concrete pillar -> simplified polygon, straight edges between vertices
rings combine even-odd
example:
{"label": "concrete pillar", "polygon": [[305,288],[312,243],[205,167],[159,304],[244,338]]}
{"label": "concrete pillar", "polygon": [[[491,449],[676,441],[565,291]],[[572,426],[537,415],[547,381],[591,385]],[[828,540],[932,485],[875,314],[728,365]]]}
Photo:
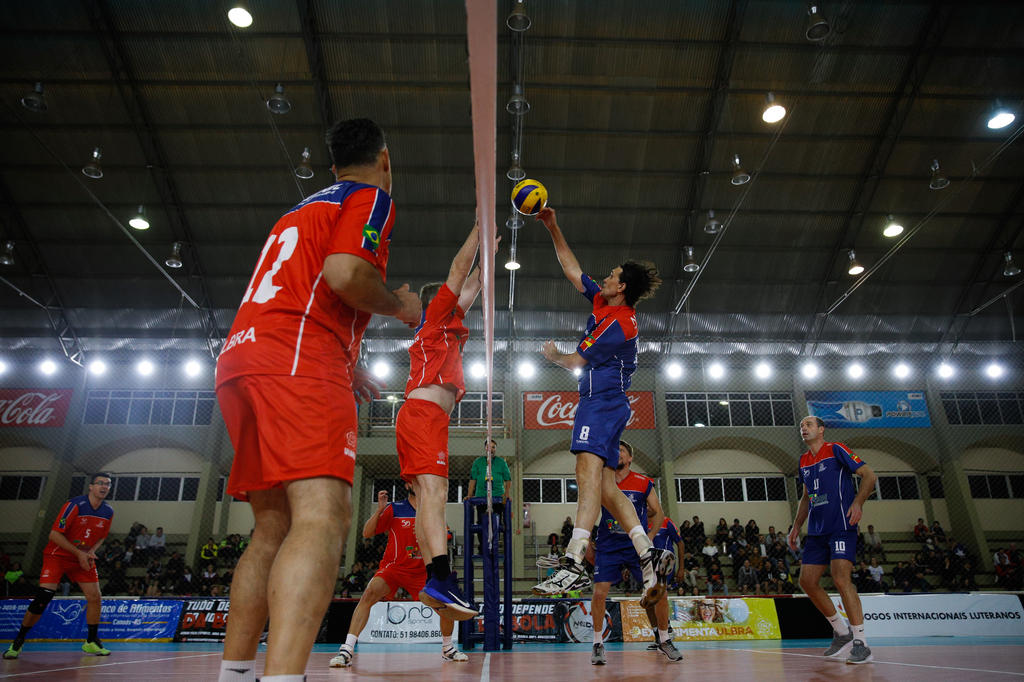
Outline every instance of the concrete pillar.
{"label": "concrete pillar", "polygon": [[663,482],[663,494],[659,497],[665,514],[670,518],[680,527],[683,520],[680,516],[680,508],[676,498],[675,479],[674,469],[676,453],[672,445],[665,395],[665,389],[662,382],[662,376],[660,372],[655,375],[654,386],[654,393],[655,415],[659,448],[658,454],[661,461],[661,475]]}
{"label": "concrete pillar", "polygon": [[[194,566],[199,570],[198,554],[199,549],[214,532],[214,518],[216,509],[218,484],[221,473],[220,464],[223,449],[231,450],[225,426],[219,408],[214,410],[208,435],[203,441],[203,452],[207,457],[202,464],[196,500],[194,504],[187,545],[184,557],[187,564]],[[230,511],[230,499],[225,490],[222,502],[219,529],[226,529]]]}
{"label": "concrete pillar", "polygon": [[918,487],[921,499],[923,503],[926,522],[931,526],[935,519],[934,511],[931,494],[928,485],[926,475],[915,473],[915,477]]}

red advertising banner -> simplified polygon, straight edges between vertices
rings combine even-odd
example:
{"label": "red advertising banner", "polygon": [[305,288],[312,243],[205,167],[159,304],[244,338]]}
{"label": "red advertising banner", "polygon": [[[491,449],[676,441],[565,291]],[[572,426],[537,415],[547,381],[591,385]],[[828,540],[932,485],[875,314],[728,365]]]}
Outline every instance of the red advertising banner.
{"label": "red advertising banner", "polygon": [[59,427],[63,425],[73,393],[73,389],[0,389],[0,427]]}
{"label": "red advertising banner", "polygon": [[[578,392],[532,391],[523,393],[523,407],[524,429],[563,429],[571,427],[579,402]],[[630,403],[631,414],[626,429],[655,429],[655,421],[653,392],[645,391],[628,391],[626,395]]]}

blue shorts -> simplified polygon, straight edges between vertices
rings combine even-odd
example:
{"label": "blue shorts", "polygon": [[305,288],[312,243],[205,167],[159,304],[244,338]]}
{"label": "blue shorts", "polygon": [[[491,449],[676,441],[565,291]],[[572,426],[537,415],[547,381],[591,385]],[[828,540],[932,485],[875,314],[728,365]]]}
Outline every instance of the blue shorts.
{"label": "blue shorts", "polygon": [[618,463],[620,437],[632,412],[625,394],[617,393],[606,397],[581,397],[574,421],[572,440],[570,450],[575,454],[582,452],[591,452],[605,460],[605,466],[614,469]]}
{"label": "blue shorts", "polygon": [[823,565],[828,565],[831,560],[842,559],[855,563],[857,543],[857,530],[847,530],[833,533],[829,535],[809,535],[805,537],[802,556],[801,560],[802,564]]}
{"label": "blue shorts", "polygon": [[642,574],[639,557],[633,547],[629,546],[628,548],[605,552],[599,550],[595,551],[595,563],[594,582],[607,582],[615,584],[622,580],[622,567],[627,567],[639,584],[643,584]]}

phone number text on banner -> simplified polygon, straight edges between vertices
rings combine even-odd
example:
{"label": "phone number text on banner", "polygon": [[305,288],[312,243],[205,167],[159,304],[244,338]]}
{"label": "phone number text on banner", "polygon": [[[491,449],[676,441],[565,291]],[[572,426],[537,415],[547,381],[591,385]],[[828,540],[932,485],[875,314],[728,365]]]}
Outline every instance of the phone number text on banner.
{"label": "phone number text on banner", "polygon": [[360,641],[371,643],[428,643],[441,641],[440,620],[435,610],[417,601],[407,601],[385,602],[381,601],[372,606],[367,625],[360,637]]}
{"label": "phone number text on banner", "polygon": [[[182,602],[173,600],[105,599],[102,604],[100,624],[100,633],[103,641],[128,641],[169,642],[173,640],[182,609]],[[30,633],[29,641],[85,640],[87,629],[85,620],[86,602],[80,598],[65,599],[59,598],[52,602]],[[20,599],[0,601],[0,640],[10,640],[16,636],[25,612],[31,600]]]}

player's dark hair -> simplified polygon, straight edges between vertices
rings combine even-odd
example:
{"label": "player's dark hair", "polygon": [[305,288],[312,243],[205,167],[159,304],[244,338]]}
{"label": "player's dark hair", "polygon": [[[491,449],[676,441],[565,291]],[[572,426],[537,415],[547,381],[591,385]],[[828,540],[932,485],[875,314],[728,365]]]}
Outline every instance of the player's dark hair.
{"label": "player's dark hair", "polygon": [[432,282],[424,285],[420,288],[419,295],[422,307],[424,311],[439,291],[444,282]]}
{"label": "player's dark hair", "polygon": [[651,297],[659,287],[662,281],[655,265],[647,261],[639,261],[630,259],[620,265],[622,271],[618,280],[627,286],[624,293],[627,305],[634,306],[640,301]]}
{"label": "player's dark hair", "polygon": [[620,440],[619,445],[626,448],[627,451],[632,458],[634,451],[633,446],[625,440]]}
{"label": "player's dark hair", "polygon": [[97,472],[92,474],[90,478],[90,484],[94,484],[97,478],[104,477],[108,479],[112,482],[113,478],[110,473],[104,472]]}
{"label": "player's dark hair", "polygon": [[332,164],[337,168],[372,165],[376,160],[378,155],[386,146],[383,130],[374,121],[363,118],[338,121],[327,130],[325,138]]}

